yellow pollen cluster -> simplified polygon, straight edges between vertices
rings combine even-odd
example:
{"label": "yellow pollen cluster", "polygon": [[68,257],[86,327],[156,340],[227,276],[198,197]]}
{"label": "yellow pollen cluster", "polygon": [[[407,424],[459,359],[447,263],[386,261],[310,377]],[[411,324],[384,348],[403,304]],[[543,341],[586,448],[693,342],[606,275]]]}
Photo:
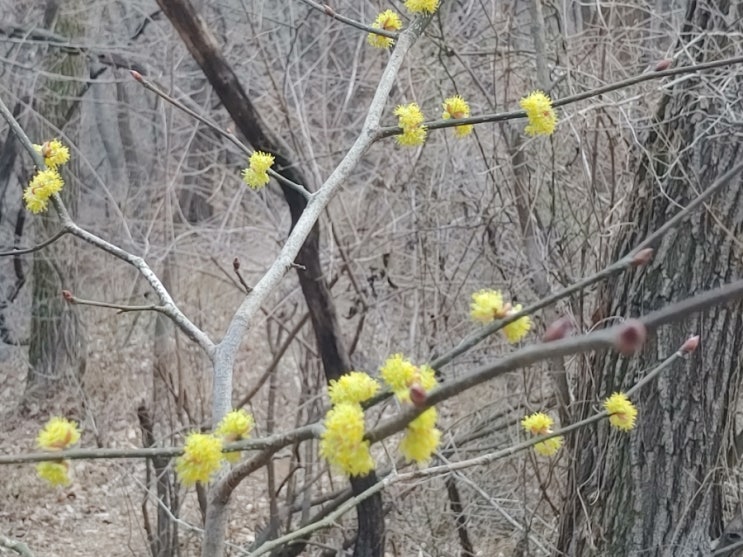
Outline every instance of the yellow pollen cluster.
{"label": "yellow pollen cluster", "polygon": [[44,162],[47,168],[52,170],[56,170],[58,166],[66,164],[70,158],[70,153],[68,148],[58,140],[54,139],[46,142],[41,145],[33,145],[34,149],[44,158]]}
{"label": "yellow pollen cluster", "polygon": [[177,459],[175,468],[179,478],[184,485],[193,485],[198,482],[207,483],[213,474],[219,470],[223,456],[222,451],[222,440],[214,435],[192,432],[187,436],[184,448],[184,454]]}
{"label": "yellow pollen cluster", "polygon": [[[473,320],[486,324],[491,322],[496,319],[500,319],[512,315],[521,311],[523,307],[519,304],[513,306],[509,303],[504,303],[503,297],[500,291],[487,289],[484,289],[472,294],[472,300],[470,306],[470,315]],[[509,342],[514,343],[519,341],[527,334],[531,327],[531,319],[527,316],[523,316],[503,327],[503,332]]]}
{"label": "yellow pollen cluster", "polygon": [[439,0],[405,0],[405,7],[412,13],[433,13],[438,9]]}
{"label": "yellow pollen cluster", "polygon": [[399,117],[398,126],[403,129],[403,133],[397,136],[397,140],[400,145],[409,146],[415,146],[423,144],[425,141],[427,132],[425,127],[421,125],[424,121],[424,116],[416,102],[405,105],[400,105],[395,109],[394,114]]}
{"label": "yellow pollen cluster", "polygon": [[[376,29],[380,29],[393,32],[401,29],[402,23],[398,14],[392,10],[388,9],[378,15],[374,22],[371,26]],[[387,48],[394,44],[394,39],[373,33],[368,34],[367,41],[370,45],[376,48]]]}
{"label": "yellow pollen cluster", "polygon": [[373,397],[377,392],[379,388],[379,383],[364,372],[352,371],[342,376],[337,380],[331,380],[328,389],[331,402],[335,405],[346,402],[359,404]]}
{"label": "yellow pollen cluster", "polygon": [[604,401],[604,408],[610,415],[609,420],[611,425],[623,431],[631,431],[635,426],[636,418],[638,413],[637,409],[624,393],[616,392]]}
{"label": "yellow pollen cluster", "polygon": [[60,191],[64,185],[63,179],[56,169],[47,169],[36,173],[36,174],[24,191],[23,196],[27,209],[36,215],[47,210],[49,198]]}
{"label": "yellow pollen cluster", "polygon": [[[544,435],[552,433],[552,426],[554,422],[552,418],[546,414],[539,412],[530,415],[522,419],[521,424],[525,431],[534,435]],[[551,456],[555,454],[563,444],[563,440],[562,436],[557,436],[538,443],[534,447],[536,452],[544,456]]]}
{"label": "yellow pollen cluster", "polygon": [[554,132],[557,122],[557,117],[552,105],[551,99],[541,91],[535,91],[521,99],[519,103],[521,107],[527,114],[529,122],[525,129],[527,135],[550,135]]}
{"label": "yellow pollen cluster", "polygon": [[404,456],[408,461],[414,461],[420,464],[427,462],[440,443],[441,432],[434,427],[437,419],[437,412],[435,408],[429,408],[414,420],[407,426],[405,434],[400,443],[400,450]]}
{"label": "yellow pollen cluster", "polygon": [[270,178],[268,172],[274,162],[275,158],[273,155],[259,151],[254,151],[249,158],[249,167],[243,170],[242,177],[244,182],[250,187],[254,189],[259,189],[263,187],[269,182]]}
{"label": "yellow pollen cluster", "polygon": [[392,354],[385,362],[380,370],[381,377],[401,402],[410,402],[410,388],[414,385],[419,385],[424,391],[428,391],[437,385],[434,369],[424,365],[419,367],[414,365],[401,354]]}
{"label": "yellow pollen cluster", "polygon": [[[442,119],[458,119],[470,117],[470,108],[467,102],[460,96],[456,95],[448,98],[444,101],[443,106],[444,110],[442,114]],[[470,124],[464,124],[454,128],[455,135],[459,137],[464,137],[472,132],[474,126]]]}
{"label": "yellow pollen cluster", "polygon": [[369,451],[369,443],[363,439],[364,435],[364,415],[361,406],[355,403],[343,402],[330,409],[324,422],[325,428],[320,440],[320,454],[334,466],[346,473],[353,476],[365,475],[374,468],[374,463]]}
{"label": "yellow pollen cluster", "polygon": [[[45,425],[39,433],[36,440],[38,447],[51,451],[58,451],[66,449],[78,442],[80,438],[80,432],[76,424],[62,417],[52,417]],[[38,475],[52,485],[67,485],[71,482],[68,475],[69,469],[69,463],[64,460],[57,460],[37,463],[36,468]]]}
{"label": "yellow pollen cluster", "polygon": [[[224,442],[229,443],[236,442],[248,437],[254,426],[254,419],[249,413],[242,409],[237,410],[233,410],[226,414],[214,432],[217,436],[222,438]],[[239,451],[225,453],[224,457],[228,462],[233,463],[240,460],[241,454]]]}

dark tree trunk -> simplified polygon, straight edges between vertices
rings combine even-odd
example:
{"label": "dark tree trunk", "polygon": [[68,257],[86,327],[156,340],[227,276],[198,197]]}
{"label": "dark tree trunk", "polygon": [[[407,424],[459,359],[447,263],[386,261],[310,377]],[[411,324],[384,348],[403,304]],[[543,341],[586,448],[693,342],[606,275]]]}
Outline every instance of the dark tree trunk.
{"label": "dark tree trunk", "polygon": [[[61,295],[61,289],[75,290],[77,265],[76,252],[67,242],[57,242],[53,248],[34,252],[32,272],[33,279],[29,355],[29,371],[27,375],[26,393],[43,392],[52,389],[62,381],[76,381],[83,374],[85,363],[85,338],[76,306],[65,303]],[[42,88],[38,91],[35,108],[51,125],[42,127],[43,137],[35,138],[37,143],[58,136],[57,129],[63,129],[80,103],[79,96],[84,87],[85,58],[51,49],[45,55],[44,70],[61,75],[60,79],[51,78],[42,82]],[[48,0],[45,21],[45,25],[72,39],[82,36],[80,17],[76,10],[77,2],[70,2],[65,8],[68,12],[61,11],[57,1]],[[38,215],[35,219],[38,240],[52,236],[58,229],[57,218]],[[61,195],[72,214],[76,212],[76,194],[73,180],[62,170],[63,175],[66,179]]]}
{"label": "dark tree trunk", "polygon": [[[262,123],[253,105],[234,72],[222,55],[214,37],[188,0],[158,0],[158,4],[176,29],[187,48],[199,65],[240,131],[255,149],[275,154],[277,172],[297,184],[307,185],[307,181],[298,168],[279,147],[279,143]],[[308,309],[327,381],[337,378],[351,370],[350,360],[341,335],[334,303],[320,262],[319,224],[315,224],[296,258],[299,281]],[[384,521],[381,494],[377,493],[357,504],[358,531],[354,553],[354,557],[381,557],[384,552]],[[307,205],[306,199],[291,187],[280,184],[291,214],[293,228]],[[373,470],[368,476],[351,479],[352,490],[356,496],[378,481]],[[301,544],[294,543],[291,548],[301,550]]]}
{"label": "dark tree trunk", "polygon": [[[677,325],[661,329],[636,358],[624,358],[613,352],[596,356],[590,371],[583,375],[577,400],[589,401],[585,407],[574,408],[574,420],[591,413],[591,402],[628,388],[658,362],[674,353],[691,333],[701,335],[701,348],[688,359],[675,364],[634,398],[639,410],[637,428],[629,433],[611,431],[606,421],[570,439],[576,463],[570,474],[573,498],[567,502],[562,517],[559,548],[566,555],[710,555],[710,538],[720,534],[722,482],[727,452],[734,434],[734,418],[743,346],[743,309],[740,303],[693,315]],[[645,141],[624,226],[616,239],[614,258],[625,254],[736,163],[743,154],[738,116],[743,110],[740,93],[743,78],[729,69],[680,80],[660,100],[654,126]],[[700,211],[657,244],[652,264],[608,281],[599,296],[599,314],[605,318],[637,316],[740,277],[743,270],[740,236],[743,231],[743,192],[739,176]],[[724,1],[705,3],[690,1],[681,40],[684,45],[698,39],[688,50],[694,58],[687,64],[741,54],[740,40],[728,40],[723,33],[741,33],[741,4]]]}

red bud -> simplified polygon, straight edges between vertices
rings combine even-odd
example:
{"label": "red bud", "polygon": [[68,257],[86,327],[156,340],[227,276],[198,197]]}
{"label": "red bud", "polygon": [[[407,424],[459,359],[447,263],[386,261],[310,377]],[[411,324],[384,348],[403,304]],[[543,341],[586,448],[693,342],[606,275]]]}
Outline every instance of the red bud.
{"label": "red bud", "polygon": [[630,319],[620,326],[614,342],[615,348],[619,353],[628,356],[635,354],[642,346],[646,340],[647,330],[644,324],[638,320]]}
{"label": "red bud", "polygon": [[564,338],[569,334],[572,329],[572,324],[569,318],[563,316],[559,318],[547,327],[542,337],[542,342],[550,342]]}
{"label": "red bud", "polygon": [[670,59],[664,59],[657,62],[655,67],[655,71],[662,71],[668,69],[671,65],[673,61]]}
{"label": "red bud", "polygon": [[684,354],[688,354],[694,352],[698,347],[700,339],[700,335],[694,335],[687,339],[680,348],[680,352]]}
{"label": "red bud", "polygon": [[651,261],[654,255],[654,250],[651,248],[644,248],[636,253],[633,257],[631,263],[632,267],[637,267],[645,265]]}
{"label": "red bud", "polygon": [[233,269],[236,271],[240,269],[240,262],[239,258],[235,257],[233,261]]}
{"label": "red bud", "polygon": [[410,399],[414,406],[419,407],[424,406],[427,398],[427,395],[425,390],[419,383],[415,383],[409,387],[409,391]]}
{"label": "red bud", "polygon": [[74,298],[72,293],[68,290],[62,290],[62,296],[66,301],[70,303],[74,303]]}
{"label": "red bud", "polygon": [[130,72],[133,78],[137,81],[141,83],[144,80],[142,74],[135,70],[130,70]]}

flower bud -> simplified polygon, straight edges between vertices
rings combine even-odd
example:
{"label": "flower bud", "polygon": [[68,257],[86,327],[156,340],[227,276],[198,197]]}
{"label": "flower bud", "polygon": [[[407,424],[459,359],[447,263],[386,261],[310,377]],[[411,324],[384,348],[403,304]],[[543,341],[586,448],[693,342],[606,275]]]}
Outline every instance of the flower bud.
{"label": "flower bud", "polygon": [[689,354],[695,351],[698,347],[700,339],[700,335],[694,335],[687,339],[680,348],[680,352],[683,354]]}
{"label": "flower bud", "polygon": [[643,266],[649,263],[652,259],[655,251],[651,248],[644,248],[636,253],[633,257],[631,263],[632,266],[635,267]]}
{"label": "flower bud", "polygon": [[542,337],[542,342],[550,342],[564,338],[569,334],[572,329],[572,324],[568,317],[563,316],[559,318],[547,327]]}
{"label": "flower bud", "polygon": [[421,407],[425,405],[427,399],[427,395],[425,390],[420,383],[415,383],[409,387],[409,391],[410,399],[413,405],[417,407]]}
{"label": "flower bud", "polygon": [[646,340],[647,330],[645,326],[641,321],[634,319],[629,319],[618,328],[617,336],[614,341],[615,348],[621,355],[630,356],[636,353],[642,346]]}

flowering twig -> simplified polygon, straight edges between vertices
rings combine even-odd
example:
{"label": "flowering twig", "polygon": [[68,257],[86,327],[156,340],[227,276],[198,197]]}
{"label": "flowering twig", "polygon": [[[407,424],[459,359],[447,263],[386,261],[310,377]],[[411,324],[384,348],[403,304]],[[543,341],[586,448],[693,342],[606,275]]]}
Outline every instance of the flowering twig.
{"label": "flowering twig", "polygon": [[[198,345],[211,357],[214,351],[214,344],[204,332],[189,320],[177,306],[165,287],[143,258],[132,254],[78,226],[72,219],[58,194],[53,194],[51,199],[59,218],[63,230],[135,267],[150,285],[157,295],[163,306],[163,311],[181,330],[185,334]],[[36,166],[40,169],[46,169],[43,157],[34,148],[32,143],[25,132],[4,103],[0,97],[0,114],[8,124],[13,133],[32,158]]]}
{"label": "flowering twig", "polygon": [[[552,107],[560,107],[644,82],[670,76],[699,72],[705,70],[728,66],[743,63],[743,56],[739,56],[711,62],[669,69],[661,71],[641,74],[610,84],[556,100],[552,102]],[[489,122],[499,122],[526,117],[526,112],[522,110],[510,111],[486,114],[454,120],[437,120],[423,123],[426,129],[430,130],[447,128],[467,124],[477,124]],[[404,133],[399,126],[379,128],[376,139],[380,139]]]}
{"label": "flowering twig", "polygon": [[540,300],[529,306],[502,319],[494,321],[461,341],[457,346],[431,362],[431,367],[438,369],[472,348],[496,331],[526,315],[529,315],[593,284],[637,265],[640,258],[647,256],[647,249],[655,244],[667,233],[675,228],[686,219],[709,198],[725,186],[737,175],[743,170],[743,162],[740,162],[721,176],[691,202],[666,222],[658,229],[647,237],[624,257],[592,275],[583,279],[576,283]]}
{"label": "flowering twig", "polygon": [[360,30],[394,39],[398,39],[398,33],[385,30],[386,29],[376,28],[362,23],[337,13],[334,9],[327,4],[320,4],[312,0],[300,0],[305,4],[317,10],[322,12],[326,15],[341,22]]}
{"label": "flowering twig", "polygon": [[[0,455],[0,465],[40,462],[53,460],[110,459],[130,459],[151,458],[159,456],[174,457],[183,454],[183,447],[160,447],[158,448],[118,449],[97,448],[93,449],[69,449],[51,452],[38,452],[19,455]],[[280,448],[315,437],[319,437],[321,429],[320,424],[310,424],[287,432],[278,433],[274,435],[260,439],[248,439],[233,443],[224,443],[223,452],[262,450]]]}
{"label": "flowering twig", "polygon": [[[152,92],[167,102],[190,116],[208,127],[231,142],[245,154],[249,156],[254,152],[244,144],[233,134],[219,126],[215,123],[184,104],[158,87],[151,81],[147,79],[138,71],[130,70],[132,77],[146,89]],[[267,171],[270,176],[283,183],[300,193],[304,198],[309,198],[310,194],[306,188],[286,178],[279,173],[269,168]]]}

